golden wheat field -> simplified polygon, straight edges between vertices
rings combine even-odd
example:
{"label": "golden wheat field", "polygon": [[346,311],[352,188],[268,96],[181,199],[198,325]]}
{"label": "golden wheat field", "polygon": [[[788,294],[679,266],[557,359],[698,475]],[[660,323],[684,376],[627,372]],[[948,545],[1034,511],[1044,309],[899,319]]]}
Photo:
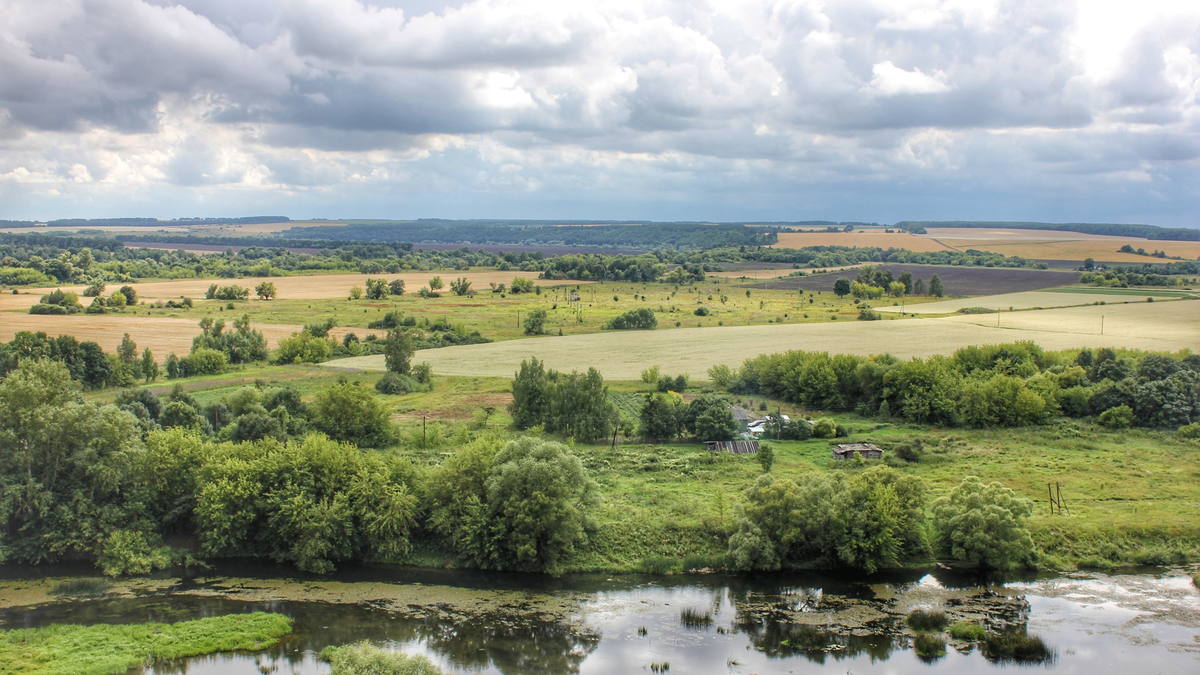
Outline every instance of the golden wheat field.
{"label": "golden wheat field", "polygon": [[1082,260],[1089,257],[1106,262],[1133,263],[1161,261],[1146,256],[1117,252],[1126,243],[1135,249],[1142,248],[1149,252],[1161,250],[1170,255],[1193,260],[1200,256],[1200,242],[1148,240],[1143,238],[1044,230],[1028,230],[1001,228],[931,228],[926,235],[919,235],[961,251],[973,249],[1029,258],[1051,260]]}
{"label": "golden wheat field", "polygon": [[903,232],[888,233],[873,229],[862,232],[840,233],[815,232],[810,233],[781,232],[778,236],[778,243],[772,247],[779,248],[800,248],[816,246],[877,247],[903,249],[920,252],[951,250],[949,246],[941,243],[934,239],[914,235]]}
{"label": "golden wheat field", "polygon": [[[141,299],[166,299],[183,297],[202,298],[209,285],[238,285],[253,290],[260,282],[269,281],[275,284],[279,299],[323,299],[348,297],[352,286],[365,287],[367,278],[402,279],[410,293],[427,284],[432,277],[439,276],[446,285],[460,276],[472,282],[473,288],[482,291],[490,290],[489,283],[509,285],[515,277],[534,279],[536,284],[544,286],[560,285],[567,282],[537,280],[538,272],[469,270],[465,271],[415,272],[411,273],[366,275],[360,274],[336,274],[282,277],[229,279],[186,279],[132,284]],[[61,289],[82,293],[84,286],[62,286]],[[40,296],[50,289],[36,289],[28,292]],[[116,290],[119,284],[109,284],[109,291]],[[572,281],[571,284],[588,283]]]}
{"label": "golden wheat field", "polygon": [[[115,351],[126,332],[142,348],[149,347],[160,362],[168,353],[185,354],[190,351],[193,337],[201,333],[198,323],[202,316],[197,315],[195,319],[187,318],[143,317],[124,315],[76,315],[64,316],[0,313],[0,341],[9,341],[19,331],[43,332],[52,337],[65,334],[71,335],[80,341],[95,341],[106,351]],[[279,340],[301,330],[302,326],[279,324],[252,324],[252,328],[262,331],[269,347],[274,348]],[[355,332],[360,338],[373,333],[381,337],[387,332],[358,328],[334,328],[329,333],[339,339],[347,332]],[[236,312],[225,318],[230,331]]]}
{"label": "golden wheat field", "polygon": [[[1003,327],[995,327],[995,315],[897,319],[867,322],[847,321],[825,323],[660,330],[635,333],[610,332],[560,337],[543,337],[421,351],[413,360],[429,362],[435,373],[443,375],[512,377],[522,360],[535,356],[545,362],[547,367],[565,371],[595,367],[608,379],[637,380],[642,370],[658,364],[668,374],[685,374],[705,380],[707,368],[721,363],[733,367],[756,355],[793,350],[810,350],[867,355],[887,352],[902,358],[951,353],[962,346],[1031,340],[1050,350],[1084,347],[1106,347],[1172,351],[1184,349],[1200,350],[1200,301],[1178,301],[1018,312],[1004,317]],[[383,357],[373,356],[331,361],[328,366],[382,371]],[[1100,334],[1101,315],[1105,321],[1104,335]]]}

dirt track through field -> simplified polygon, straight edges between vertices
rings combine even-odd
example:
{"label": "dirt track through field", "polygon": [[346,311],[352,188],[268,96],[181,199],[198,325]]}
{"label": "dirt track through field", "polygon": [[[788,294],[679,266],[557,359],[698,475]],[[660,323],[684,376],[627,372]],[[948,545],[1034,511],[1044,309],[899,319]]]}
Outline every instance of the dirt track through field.
{"label": "dirt track through field", "polygon": [[[669,374],[685,373],[697,379],[706,379],[706,370],[717,363],[736,367],[749,357],[788,350],[809,350],[867,355],[887,352],[902,358],[952,353],[961,346],[1031,340],[1050,350],[1089,347],[1119,347],[1174,351],[1186,348],[1200,351],[1200,300],[1018,312],[1004,317],[1003,328],[996,328],[994,315],[861,322],[849,321],[828,323],[612,332],[573,336],[534,338],[417,352],[414,362],[428,361],[437,375],[512,377],[523,359],[535,356],[559,371],[582,370],[595,366],[607,379],[636,380],[644,369],[656,365]],[[329,366],[383,370],[382,356],[332,361]],[[1104,334],[1100,335],[1101,315],[1104,319]]]}
{"label": "dirt track through field", "polygon": [[[0,315],[0,341],[9,341],[19,331],[44,332],[51,337],[63,334],[73,335],[78,341],[95,341],[106,351],[115,351],[127,332],[141,349],[149,347],[160,362],[171,352],[181,356],[190,352],[193,337],[201,333],[198,323],[201,317],[187,318],[143,317],[124,315],[81,315],[59,316],[4,313]],[[276,324],[252,324],[252,328],[262,331],[270,348],[274,348],[279,340],[301,330],[303,326]],[[355,328],[334,328],[330,334],[339,339],[347,332],[354,332],[361,338],[373,333],[381,337],[387,332]],[[227,326],[225,330],[232,330],[232,321],[238,314],[232,313],[225,318]]]}

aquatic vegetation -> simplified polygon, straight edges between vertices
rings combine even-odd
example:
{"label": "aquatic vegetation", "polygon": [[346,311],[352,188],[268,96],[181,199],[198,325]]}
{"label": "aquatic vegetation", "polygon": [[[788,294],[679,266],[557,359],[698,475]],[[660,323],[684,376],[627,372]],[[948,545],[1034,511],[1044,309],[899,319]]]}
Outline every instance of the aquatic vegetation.
{"label": "aquatic vegetation", "polygon": [[989,660],[1000,663],[1011,663],[1019,665],[1029,665],[1055,662],[1057,654],[1055,650],[1049,646],[1037,635],[1029,635],[1024,629],[1001,632],[988,637],[981,645],[981,653]]}
{"label": "aquatic vegetation", "polygon": [[922,633],[914,639],[914,648],[918,656],[924,659],[936,659],[946,655],[946,643],[944,639],[940,637],[926,633]]}
{"label": "aquatic vegetation", "polygon": [[58,582],[49,592],[50,595],[59,596],[97,596],[102,595],[109,589],[111,584],[107,580],[96,578],[85,578],[81,579],[71,579]]}
{"label": "aquatic vegetation", "polygon": [[949,634],[956,640],[969,641],[973,642],[983,640],[986,636],[986,632],[981,624],[962,622],[950,626],[948,630]]}
{"label": "aquatic vegetation", "polygon": [[426,658],[419,655],[408,655],[383,649],[365,641],[341,647],[329,647],[322,651],[321,657],[332,665],[332,675],[443,675],[441,671]]}
{"label": "aquatic vegetation", "polygon": [[682,570],[685,572],[690,572],[702,570],[719,570],[727,568],[729,564],[728,556],[721,555],[717,556],[712,556],[692,553],[684,556],[682,563]]}
{"label": "aquatic vegetation", "polygon": [[918,609],[910,613],[907,618],[908,625],[914,630],[920,632],[936,632],[944,630],[948,622],[947,618],[943,612],[934,610],[926,610]]}
{"label": "aquatic vegetation", "polygon": [[170,624],[152,623],[125,625],[100,624],[91,626],[55,624],[41,628],[0,631],[0,661],[5,672],[22,673],[26,675],[120,675],[137,666],[158,660],[182,658],[227,651],[266,649],[292,630],[291,619],[279,614],[258,612],[249,614],[235,614]]}
{"label": "aquatic vegetation", "polygon": [[666,575],[676,572],[679,568],[679,559],[665,556],[650,556],[643,559],[639,566],[642,571],[649,574]]}
{"label": "aquatic vegetation", "polygon": [[712,625],[713,621],[711,610],[699,610],[691,608],[686,608],[680,612],[680,621],[682,625],[691,628],[704,628]]}
{"label": "aquatic vegetation", "polygon": [[670,668],[670,663],[665,661],[661,662],[651,663],[650,668],[651,672],[656,674],[669,672]]}

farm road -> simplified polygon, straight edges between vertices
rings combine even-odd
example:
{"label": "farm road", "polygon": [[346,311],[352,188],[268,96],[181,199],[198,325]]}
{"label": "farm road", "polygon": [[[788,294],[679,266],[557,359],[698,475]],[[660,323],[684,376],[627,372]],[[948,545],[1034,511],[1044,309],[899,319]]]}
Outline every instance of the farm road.
{"label": "farm road", "polygon": [[[747,357],[796,349],[867,355],[887,352],[902,358],[951,353],[962,346],[1031,340],[1050,350],[1084,347],[1121,347],[1171,351],[1187,348],[1200,351],[1200,300],[1026,311],[1004,316],[1002,329],[995,326],[995,315],[873,321],[840,321],[831,323],[622,331],[560,337],[546,337],[419,351],[413,362],[429,362],[437,375],[512,377],[522,360],[534,356],[545,361],[546,367],[566,371],[596,367],[608,379],[637,380],[642,370],[657,364],[668,374],[684,373],[702,380],[710,366],[721,364],[738,367]],[[382,355],[330,361],[328,366],[383,370]],[[1104,335],[1098,334],[1104,315]]]}

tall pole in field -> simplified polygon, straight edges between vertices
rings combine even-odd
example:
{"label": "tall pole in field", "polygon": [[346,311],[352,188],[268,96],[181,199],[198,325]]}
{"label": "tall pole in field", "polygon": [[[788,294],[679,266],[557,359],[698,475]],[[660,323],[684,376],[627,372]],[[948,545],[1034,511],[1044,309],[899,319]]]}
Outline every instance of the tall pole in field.
{"label": "tall pole in field", "polygon": [[426,423],[427,416],[423,416],[423,426],[422,424],[423,432],[423,450],[427,449]]}

